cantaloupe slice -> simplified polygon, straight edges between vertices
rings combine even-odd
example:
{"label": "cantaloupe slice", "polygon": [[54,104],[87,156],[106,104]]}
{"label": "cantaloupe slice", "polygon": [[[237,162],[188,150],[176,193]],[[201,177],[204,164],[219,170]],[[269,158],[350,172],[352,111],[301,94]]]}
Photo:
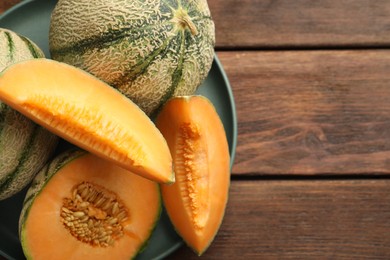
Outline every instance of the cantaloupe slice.
{"label": "cantaloupe slice", "polygon": [[230,156],[225,132],[221,121],[211,102],[207,98],[200,96],[186,96],[173,98],[166,103],[156,120],[156,124],[168,142],[173,159],[176,181],[173,185],[161,185],[162,194],[165,207],[174,227],[184,240],[200,256],[208,247],[213,240],[218,231],[223,218],[227,202],[230,179]]}
{"label": "cantaloupe slice", "polygon": [[20,217],[19,228],[21,242],[25,256],[29,259],[71,259],[76,260],[97,259],[130,259],[144,248],[160,216],[161,210],[161,198],[158,184],[130,172],[108,161],[86,152],[80,151],[69,151],[59,155],[42,169],[34,179],[26,196]]}
{"label": "cantaloupe slice", "polygon": [[47,59],[34,59],[13,65],[6,69],[0,76],[0,99],[12,107],[66,140],[82,148],[111,161],[135,173],[155,181],[165,183],[174,183],[174,176],[172,170],[172,159],[165,140],[153,123],[140,108],[127,98],[111,87],[88,73],[67,64]]}

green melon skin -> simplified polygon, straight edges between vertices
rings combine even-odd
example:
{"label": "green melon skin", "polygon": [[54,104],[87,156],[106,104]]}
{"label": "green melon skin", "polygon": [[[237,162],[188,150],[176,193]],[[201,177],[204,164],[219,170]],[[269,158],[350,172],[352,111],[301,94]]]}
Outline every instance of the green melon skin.
{"label": "green melon skin", "polygon": [[[10,197],[18,192],[28,184],[53,153],[58,141],[58,137],[44,129],[0,101],[0,201]],[[0,28],[0,71],[2,71],[8,66],[14,63],[29,59],[44,57],[43,52],[39,49],[37,45],[30,40],[7,29]]]}
{"label": "green melon skin", "polygon": [[89,0],[59,0],[51,16],[49,39],[50,54],[53,59],[73,65],[89,72],[117,89],[133,101],[150,117],[172,96],[193,94],[209,73],[214,56],[215,30],[208,5],[206,0],[151,0],[147,1],[137,0],[94,0],[92,5]]}

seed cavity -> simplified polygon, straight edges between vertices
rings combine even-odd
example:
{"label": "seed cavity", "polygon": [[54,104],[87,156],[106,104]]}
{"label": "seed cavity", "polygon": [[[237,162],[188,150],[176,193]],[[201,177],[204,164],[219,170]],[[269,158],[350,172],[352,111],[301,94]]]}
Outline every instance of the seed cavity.
{"label": "seed cavity", "polygon": [[186,209],[190,214],[194,228],[197,230],[201,230],[205,225],[208,218],[208,214],[210,205],[209,200],[209,186],[208,175],[209,177],[206,146],[199,126],[194,123],[185,123],[180,127],[177,142],[177,146],[175,160],[175,170],[177,181],[180,185],[181,194],[184,199]]}
{"label": "seed cavity", "polygon": [[60,219],[64,226],[71,234],[74,237],[80,241],[96,247],[104,247],[111,246],[124,235],[124,222],[130,218],[129,213],[127,209],[115,193],[101,186],[88,182],[83,182],[73,187],[70,198],[64,198],[60,214]]}

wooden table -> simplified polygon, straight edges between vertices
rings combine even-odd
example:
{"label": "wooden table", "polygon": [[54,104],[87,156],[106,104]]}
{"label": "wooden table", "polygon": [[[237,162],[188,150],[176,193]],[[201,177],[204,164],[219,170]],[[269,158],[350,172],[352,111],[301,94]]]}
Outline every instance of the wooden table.
{"label": "wooden table", "polygon": [[[228,205],[224,221],[214,242],[202,258],[207,259],[336,259],[340,258],[355,259],[363,258],[390,259],[390,34],[390,1],[380,0],[324,0],[320,1],[298,0],[210,0],[209,4],[216,26],[216,51],[232,85],[238,116],[238,142]],[[170,259],[199,259],[186,246],[171,254]],[[21,0],[0,0],[0,11],[4,10]]]}

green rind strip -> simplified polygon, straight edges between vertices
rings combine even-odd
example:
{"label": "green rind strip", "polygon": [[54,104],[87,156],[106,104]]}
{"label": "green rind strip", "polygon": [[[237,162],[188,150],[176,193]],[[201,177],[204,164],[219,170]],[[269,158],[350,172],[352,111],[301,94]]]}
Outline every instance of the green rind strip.
{"label": "green rind strip", "polygon": [[31,54],[33,58],[39,58],[43,57],[43,55],[39,50],[38,52],[37,47],[32,44],[30,40],[29,40],[25,37],[24,36],[20,36],[20,39],[25,43]]}
{"label": "green rind strip", "polygon": [[131,66],[130,70],[124,72],[118,79],[111,83],[114,87],[118,88],[122,85],[130,81],[130,82],[134,81],[137,77],[141,76],[146,71],[149,66],[156,58],[157,57],[164,56],[167,51],[168,47],[175,37],[173,36],[171,37],[166,39],[160,47],[156,49],[142,60],[132,67]]}
{"label": "green rind strip", "polygon": [[[14,112],[16,111],[13,111],[11,107],[10,107],[4,103],[0,102],[1,103],[0,118],[0,150],[5,151],[10,148],[6,145],[9,145],[8,140],[2,135],[7,135],[7,127],[5,127],[9,124],[7,122],[7,118],[11,113],[11,117]],[[8,182],[13,180],[12,175],[20,165],[20,158],[18,158],[12,157],[13,160],[18,160],[19,163],[12,169],[7,173],[5,172],[2,174],[2,178],[0,178],[0,192],[3,193],[7,190],[2,186],[8,187],[11,184],[5,184]],[[28,141],[29,142],[26,142],[21,150],[23,152],[26,148],[26,143],[31,142],[31,136],[29,136]],[[24,135],[23,140],[27,139]],[[1,165],[0,165],[1,168],[3,166]]]}
{"label": "green rind strip", "polygon": [[21,155],[18,159],[18,164],[15,168],[14,170],[7,174],[0,185],[0,191],[5,192],[3,191],[7,190],[12,183],[14,179],[18,177],[19,174],[23,174],[23,168],[25,163],[29,160],[31,151],[33,150],[33,146],[34,140],[38,134],[40,129],[39,130],[40,127],[36,125],[35,124],[32,133],[29,138],[29,141],[25,143],[24,147],[23,147]]}
{"label": "green rind strip", "polygon": [[[0,101],[0,138],[2,134],[4,128],[6,115],[8,112],[10,108],[4,103]],[[1,148],[1,140],[0,142],[0,150]],[[1,178],[0,180],[0,184],[2,182]]]}
{"label": "green rind strip", "polygon": [[174,1],[170,0],[162,0],[161,3],[162,3],[160,7],[160,9],[161,11],[163,6],[164,8],[164,5],[172,10],[173,9],[177,9],[179,5],[178,1],[176,0]]}
{"label": "green rind strip", "polygon": [[[31,194],[26,194],[26,196],[24,200],[24,205],[29,205],[32,200],[35,196],[37,194],[33,193],[29,193]],[[49,174],[49,172],[50,166],[49,168],[47,164],[45,167],[44,167],[40,170],[40,174],[44,175],[44,179],[48,179],[47,178]],[[33,181],[30,186],[30,189],[37,189],[37,186],[40,184],[37,182]]]}
{"label": "green rind strip", "polygon": [[171,84],[161,99],[157,107],[151,116],[153,118],[159,113],[162,107],[170,97],[172,97],[174,93],[182,78],[184,60],[185,44],[186,40],[185,34],[190,32],[182,31],[181,35],[181,43],[178,48],[179,48],[179,54],[180,52],[178,63],[175,70],[172,74],[172,82]]}
{"label": "green rind strip", "polygon": [[9,32],[5,31],[4,33],[7,39],[8,43],[8,56],[10,61],[13,61],[14,59],[14,57],[15,45],[13,41],[12,36]]}
{"label": "green rind strip", "polygon": [[[81,40],[69,46],[63,48],[55,49],[50,47],[50,52],[53,57],[60,56],[71,54],[76,54],[81,55],[92,49],[101,49],[109,47],[117,43],[117,42],[121,42],[125,37],[129,39],[126,41],[132,42],[144,37],[148,34],[149,28],[156,26],[156,24],[152,24],[130,29],[125,25],[119,30],[112,30],[90,38]],[[165,21],[160,23],[161,26],[170,25],[170,21]]]}
{"label": "green rind strip", "polygon": [[191,21],[207,20],[213,21],[212,17],[207,15],[203,15],[199,16],[198,14],[200,13],[196,10],[192,10],[194,11],[189,11],[188,14],[191,18],[193,20]]}

